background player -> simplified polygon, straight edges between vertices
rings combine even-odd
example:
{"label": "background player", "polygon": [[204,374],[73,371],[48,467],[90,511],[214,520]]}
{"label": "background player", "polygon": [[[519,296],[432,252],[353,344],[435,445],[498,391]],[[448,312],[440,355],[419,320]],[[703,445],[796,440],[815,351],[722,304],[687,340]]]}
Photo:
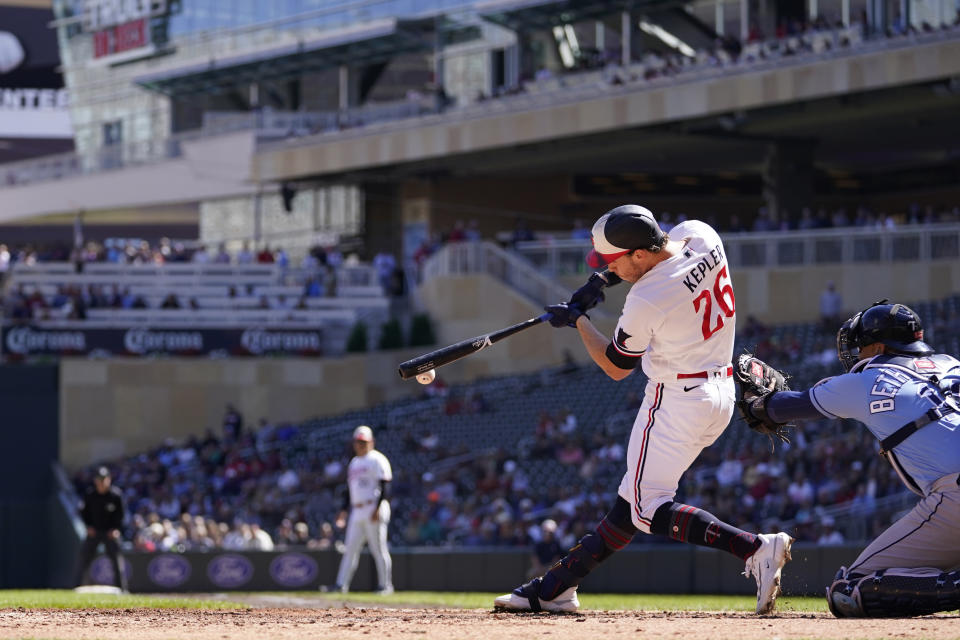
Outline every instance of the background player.
{"label": "background player", "polygon": [[843,324],[837,335],[838,354],[848,373],[824,380],[805,392],[782,391],[759,396],[744,406],[750,417],[775,426],[800,419],[851,418],[860,421],[879,439],[881,451],[909,489],[923,497],[917,505],[867,546],[849,568],[842,567],[826,592],[830,610],[838,617],[883,617],[920,615],[960,608],[960,491],[960,403],[960,362],[948,355],[938,354],[925,342],[920,318],[908,306],[882,301],[853,316]]}
{"label": "background player", "polygon": [[125,511],[121,492],[113,486],[110,472],[107,467],[99,467],[94,478],[94,486],[89,488],[83,498],[80,510],[80,515],[87,529],[87,536],[82,544],[75,583],[83,586],[86,572],[94,558],[101,543],[110,560],[114,573],[115,585],[123,591],[127,591],[126,576],[123,572],[119,544]]}
{"label": "background player", "polygon": [[590,356],[606,374],[617,381],[627,377],[640,364],[649,381],[629,439],[626,471],[619,486],[617,502],[601,522],[541,578],[537,578],[494,600],[498,609],[570,611],[578,609],[577,585],[597,565],[629,542],[637,531],[669,536],[673,539],[728,551],[746,561],[746,575],[754,575],[758,584],[757,614],[772,611],[779,591],[780,572],[789,557],[792,540],[786,533],[754,535],[725,523],[706,511],[673,501],[680,477],[702,450],[718,438],[731,420],[735,398],[731,361],[735,326],[735,300],[725,252],[718,234],[706,223],[690,220],[675,226],[668,238],[647,208],[626,204],[609,211],[593,225],[592,236],[594,247],[587,259],[592,268],[607,266],[610,272],[633,285],[628,294],[612,341],[599,332],[584,313],[603,299],[596,274],[566,303],[548,307],[553,327],[575,326]]}
{"label": "background player", "polygon": [[353,447],[355,454],[347,467],[348,493],[343,508],[336,519],[336,526],[341,529],[346,525],[345,546],[334,589],[346,593],[359,561],[359,555],[365,543],[368,544],[375,563],[379,582],[377,592],[386,595],[394,592],[392,580],[392,562],[387,543],[387,534],[391,511],[387,497],[389,483],[392,479],[392,470],[388,458],[374,448],[374,439],[371,428],[362,424],[353,431]]}

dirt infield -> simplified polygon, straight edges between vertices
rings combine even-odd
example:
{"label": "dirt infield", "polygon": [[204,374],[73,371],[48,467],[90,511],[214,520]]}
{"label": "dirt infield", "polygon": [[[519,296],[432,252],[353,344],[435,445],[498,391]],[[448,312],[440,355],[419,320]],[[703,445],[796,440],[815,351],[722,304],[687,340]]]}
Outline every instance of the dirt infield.
{"label": "dirt infield", "polygon": [[960,616],[941,616],[899,620],[837,620],[825,614],[785,614],[765,618],[743,613],[675,612],[589,612],[568,615],[496,613],[486,610],[375,608],[365,606],[318,609],[262,608],[248,610],[200,611],[141,609],[111,610],[0,610],[0,638],[52,638],[68,640],[102,639],[107,640],[248,640],[266,638],[281,640],[325,639],[422,638],[430,640],[524,640],[547,637],[553,640],[628,639],[633,640],[675,640],[683,638],[756,639],[821,638],[835,640],[886,638],[960,639]]}

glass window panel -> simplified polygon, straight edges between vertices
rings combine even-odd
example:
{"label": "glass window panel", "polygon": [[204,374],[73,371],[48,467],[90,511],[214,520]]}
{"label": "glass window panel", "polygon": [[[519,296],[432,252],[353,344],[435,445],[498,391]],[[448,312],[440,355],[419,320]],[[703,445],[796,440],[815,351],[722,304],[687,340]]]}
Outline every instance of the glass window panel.
{"label": "glass window panel", "polygon": [[743,242],[741,245],[740,258],[741,256],[741,266],[757,266],[766,264],[767,243],[759,243]]}
{"label": "glass window panel", "polygon": [[920,256],[920,236],[900,236],[892,238],[892,260],[917,260]]}
{"label": "glass window panel", "polygon": [[856,262],[868,262],[879,261],[881,257],[882,246],[880,237],[869,237],[865,238],[854,238],[854,253],[853,260]]}
{"label": "glass window panel", "polygon": [[788,240],[777,242],[778,258],[778,264],[783,265],[803,264],[804,246],[804,241],[800,240]]}
{"label": "glass window panel", "polygon": [[958,242],[958,236],[955,232],[948,235],[933,234],[931,237],[931,257],[934,259],[943,259],[950,258],[955,259],[960,257],[960,242]]}
{"label": "glass window panel", "polygon": [[828,239],[819,239],[815,241],[815,262],[827,264],[834,263],[838,263],[842,261],[843,247],[843,241],[839,238],[830,238]]}

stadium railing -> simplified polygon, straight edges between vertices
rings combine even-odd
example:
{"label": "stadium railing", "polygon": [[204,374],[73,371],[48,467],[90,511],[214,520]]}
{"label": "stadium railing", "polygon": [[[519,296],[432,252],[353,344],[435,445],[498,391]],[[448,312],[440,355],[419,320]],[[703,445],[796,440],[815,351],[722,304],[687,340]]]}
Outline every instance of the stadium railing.
{"label": "stadium railing", "polygon": [[[909,225],[888,229],[849,227],[803,231],[721,233],[730,264],[737,267],[759,267],[909,261],[960,260],[960,223],[939,223],[937,224]],[[590,246],[589,240],[569,239],[547,239],[516,243],[514,250],[545,274],[552,276],[586,272],[584,257]]]}
{"label": "stadium railing", "polygon": [[[540,270],[537,265],[528,260],[524,255],[508,251],[490,241],[477,242],[451,243],[440,248],[423,263],[420,273],[421,281],[425,281],[435,277],[484,273],[508,285],[539,305],[551,304],[559,300],[566,300],[571,294],[565,287]],[[596,313],[602,316],[606,313],[597,309]]]}

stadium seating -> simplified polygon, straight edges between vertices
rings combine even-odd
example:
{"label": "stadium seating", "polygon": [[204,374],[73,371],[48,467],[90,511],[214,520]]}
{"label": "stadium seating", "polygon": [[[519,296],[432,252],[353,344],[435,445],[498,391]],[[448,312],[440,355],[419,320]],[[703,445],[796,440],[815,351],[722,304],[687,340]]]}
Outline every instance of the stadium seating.
{"label": "stadium seating", "polygon": [[[542,517],[553,516],[567,534],[600,518],[612,499],[622,472],[622,459],[600,455],[609,444],[624,446],[637,410],[628,407],[644,391],[641,374],[616,384],[594,367],[567,366],[528,374],[490,378],[448,388],[439,381],[418,396],[296,425],[275,425],[249,433],[238,442],[172,445],[116,463],[119,487],[127,485],[132,508],[146,518],[158,505],[158,488],[128,483],[167,460],[165,491],[176,492],[184,510],[219,518],[259,521],[271,529],[285,518],[303,519],[316,532],[339,508],[351,430],[361,422],[374,428],[378,447],[390,457],[395,473],[391,535],[394,544],[512,544],[517,540],[500,532],[504,520],[523,529]],[[858,426],[823,420],[800,426],[791,445],[772,446],[735,419],[723,435],[703,453],[682,480],[678,494],[745,528],[782,528],[804,539],[817,540],[821,519],[841,521],[848,537],[871,537],[913,499],[877,455],[871,436]],[[789,371],[794,388],[804,388],[838,371],[832,333],[815,324],[791,324],[764,329],[754,326],[749,337],[739,336],[736,351],[763,346],[770,361]],[[939,350],[958,353],[960,296],[914,304],[931,329],[929,339]],[[559,426],[537,439],[538,420],[568,408],[577,418],[576,428],[566,435]],[[786,497],[797,474],[809,480],[813,497],[809,503],[793,504]],[[581,462],[564,464],[556,451],[569,440],[582,449]],[[735,483],[723,484],[720,467],[730,458],[743,467]],[[299,474],[297,488],[279,491],[276,478],[289,469]],[[236,482],[226,481],[224,469],[245,470]],[[325,467],[336,460],[336,474],[325,476]],[[208,493],[198,504],[195,492]],[[636,541],[648,544],[652,539],[641,536]],[[449,514],[459,511],[459,525]]]}
{"label": "stadium seating", "polygon": [[[390,301],[380,285],[375,269],[369,265],[341,266],[336,270],[336,288],[331,295],[307,295],[306,283],[312,275],[305,270],[285,268],[276,264],[249,264],[245,265],[184,263],[152,264],[84,263],[81,270],[71,262],[15,263],[6,283],[7,292],[24,300],[39,293],[44,303],[26,319],[39,326],[126,327],[133,326],[215,328],[262,326],[275,327],[323,327],[326,332],[326,353],[342,352],[348,331],[360,320],[376,328],[389,318]],[[4,315],[24,320],[15,314],[9,302]],[[84,300],[83,313],[77,313],[77,296]],[[169,309],[164,303],[173,299]]]}

